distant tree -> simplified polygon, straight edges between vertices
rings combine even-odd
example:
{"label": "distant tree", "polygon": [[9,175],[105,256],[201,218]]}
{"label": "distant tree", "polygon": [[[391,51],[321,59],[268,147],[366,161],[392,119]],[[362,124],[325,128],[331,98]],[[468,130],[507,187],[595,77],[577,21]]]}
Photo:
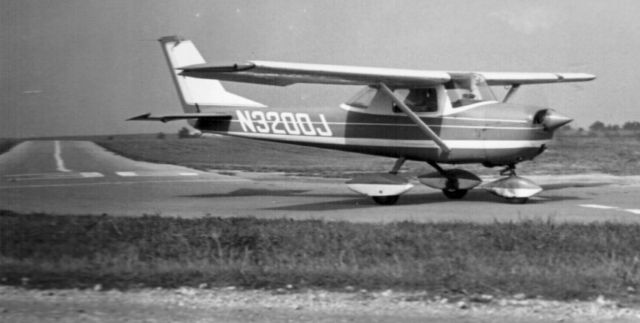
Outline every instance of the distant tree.
{"label": "distant tree", "polygon": [[620,130],[620,126],[616,124],[610,124],[605,127],[605,130],[610,131],[616,131]]}
{"label": "distant tree", "polygon": [[191,136],[189,129],[186,127],[182,127],[178,132],[178,137],[182,139],[186,138],[190,138]]}
{"label": "distant tree", "polygon": [[622,128],[622,129],[626,130],[635,131],[640,131],[640,122],[636,121],[631,121],[629,122],[625,122]]}
{"label": "distant tree", "polygon": [[166,135],[162,132],[161,132],[157,134],[156,138],[159,139],[165,139],[166,137]]}
{"label": "distant tree", "polygon": [[563,125],[561,128],[557,129],[561,132],[569,132],[573,130],[573,129],[570,124],[565,124],[567,125]]}
{"label": "distant tree", "polygon": [[604,123],[600,121],[597,121],[593,123],[589,128],[590,131],[603,131],[607,128],[606,127]]}

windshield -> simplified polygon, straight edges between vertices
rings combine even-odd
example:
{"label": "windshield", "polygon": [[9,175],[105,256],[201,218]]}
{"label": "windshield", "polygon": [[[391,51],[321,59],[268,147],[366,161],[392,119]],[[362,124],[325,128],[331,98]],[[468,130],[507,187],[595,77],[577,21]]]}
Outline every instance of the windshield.
{"label": "windshield", "polygon": [[451,101],[452,107],[456,108],[483,101],[491,101],[496,100],[493,93],[482,76],[478,74],[464,74],[459,77],[455,77],[445,84],[446,91]]}

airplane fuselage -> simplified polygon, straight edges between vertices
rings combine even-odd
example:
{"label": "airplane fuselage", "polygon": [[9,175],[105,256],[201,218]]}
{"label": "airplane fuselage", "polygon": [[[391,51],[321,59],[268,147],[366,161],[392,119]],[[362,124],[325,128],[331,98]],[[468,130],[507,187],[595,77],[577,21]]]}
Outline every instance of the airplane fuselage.
{"label": "airplane fuselage", "polygon": [[[370,174],[351,179],[346,185],[353,191],[372,197],[377,204],[392,205],[414,185],[398,174],[405,160],[425,161],[437,172],[417,176],[422,184],[442,191],[447,198],[460,199],[469,191],[483,182],[477,175],[461,169],[445,169],[438,164],[480,163],[486,166],[506,166],[500,174],[509,176],[484,186],[488,191],[520,204],[543,189],[538,185],[515,174],[516,163],[532,159],[544,151],[555,130],[572,120],[548,108],[518,105],[507,103],[521,85],[566,82],[580,82],[595,79],[594,75],[578,73],[449,72],[281,62],[253,61],[228,65],[208,65],[191,41],[178,36],[165,36],[159,40],[177,90],[184,113],[155,116],[150,113],[134,117],[128,120],[157,121],[188,120],[191,125],[203,132],[362,153],[397,158],[393,168],[387,173]],[[337,108],[318,109],[294,108],[289,109],[269,108],[263,104],[227,91],[220,81],[226,81],[277,86],[286,86],[302,83],[365,86],[357,94]],[[491,90],[491,86],[508,86],[508,91],[500,102]]]}
{"label": "airplane fuselage", "polygon": [[201,131],[255,139],[289,143],[399,158],[403,157],[410,160],[427,161],[456,164],[461,163],[483,163],[489,165],[505,165],[531,159],[543,152],[545,146],[552,137],[552,131],[547,131],[542,125],[533,123],[534,114],[542,108],[494,102],[482,102],[456,114],[433,116],[421,116],[421,120],[430,127],[452,148],[451,153],[443,154],[435,143],[431,140],[403,113],[373,114],[359,111],[343,103],[342,108],[312,109],[302,112],[298,109],[230,109],[226,111],[232,116],[229,120],[199,120],[192,125]]}

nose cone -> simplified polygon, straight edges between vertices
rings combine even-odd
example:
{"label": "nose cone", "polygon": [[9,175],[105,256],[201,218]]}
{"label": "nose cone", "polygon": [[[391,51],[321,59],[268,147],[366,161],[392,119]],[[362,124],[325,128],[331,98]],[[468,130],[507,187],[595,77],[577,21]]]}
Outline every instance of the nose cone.
{"label": "nose cone", "polygon": [[534,119],[534,122],[544,125],[545,130],[553,131],[564,125],[573,121],[573,119],[559,113],[552,109],[547,109],[543,110],[539,110]]}

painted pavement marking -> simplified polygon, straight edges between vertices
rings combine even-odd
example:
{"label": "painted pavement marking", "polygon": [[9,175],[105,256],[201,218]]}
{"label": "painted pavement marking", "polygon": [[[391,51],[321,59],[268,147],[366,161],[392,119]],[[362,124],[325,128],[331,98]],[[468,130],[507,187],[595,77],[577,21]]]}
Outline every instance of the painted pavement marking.
{"label": "painted pavement marking", "polygon": [[200,174],[195,172],[175,171],[119,171],[114,173],[121,177],[170,177],[191,176],[199,176]]}
{"label": "painted pavement marking", "polygon": [[93,172],[58,172],[54,173],[37,173],[19,174],[3,175],[2,179],[12,182],[26,181],[49,180],[77,179],[88,178],[97,178],[104,177],[103,173]]}
{"label": "painted pavement marking", "polygon": [[252,181],[248,179],[238,178],[232,178],[226,179],[222,178],[210,179],[199,178],[197,179],[186,179],[146,180],[148,179],[137,181],[108,181],[88,182],[84,181],[72,183],[48,184],[38,184],[18,185],[4,186],[0,185],[0,190],[22,189],[27,188],[39,188],[62,187],[100,186],[115,185],[129,185],[152,184],[158,184],[189,183],[225,183],[248,182]]}
{"label": "painted pavement marking", "polygon": [[593,204],[582,204],[578,206],[587,208],[604,209],[619,209],[619,207],[603,205]]}
{"label": "painted pavement marking", "polygon": [[95,178],[104,177],[104,175],[98,172],[79,172],[80,176],[84,178]]}
{"label": "painted pavement marking", "polygon": [[123,177],[134,177],[138,175],[134,172],[116,172],[115,171],[116,175]]}
{"label": "painted pavement marking", "polygon": [[55,141],[54,144],[54,158],[56,162],[56,166],[58,171],[61,172],[71,172],[71,170],[70,170],[65,167],[64,160],[62,159],[61,152],[61,148],[60,141]]}
{"label": "painted pavement marking", "polygon": [[640,209],[627,209],[615,206],[602,205],[596,204],[581,204],[580,207],[591,208],[595,209],[608,210],[619,211],[626,212],[638,215],[640,215]]}

